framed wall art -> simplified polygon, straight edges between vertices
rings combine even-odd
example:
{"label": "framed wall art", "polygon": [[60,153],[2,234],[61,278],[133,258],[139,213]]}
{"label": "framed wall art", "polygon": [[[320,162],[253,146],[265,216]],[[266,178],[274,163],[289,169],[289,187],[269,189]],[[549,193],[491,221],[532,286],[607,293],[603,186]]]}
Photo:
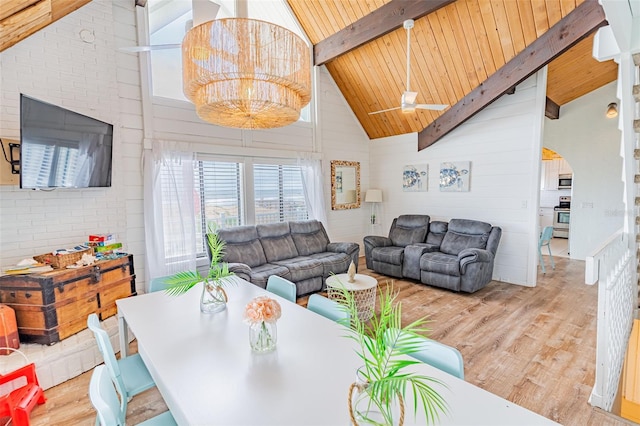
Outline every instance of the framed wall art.
{"label": "framed wall art", "polygon": [[440,181],[439,183],[440,191],[445,192],[468,192],[470,189],[470,161],[464,161],[460,162],[443,162],[440,166]]}
{"label": "framed wall art", "polygon": [[428,164],[422,164],[420,165],[406,165],[403,169],[403,184],[402,182],[403,191],[408,192],[428,191]]}

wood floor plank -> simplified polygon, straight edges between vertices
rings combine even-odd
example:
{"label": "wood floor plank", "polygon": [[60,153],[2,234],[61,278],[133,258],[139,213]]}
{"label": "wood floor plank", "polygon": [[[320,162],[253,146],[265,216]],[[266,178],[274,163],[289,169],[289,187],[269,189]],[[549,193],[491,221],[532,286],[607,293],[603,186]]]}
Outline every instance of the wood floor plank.
{"label": "wood floor plank", "polygon": [[[590,406],[588,400],[595,378],[595,360],[597,301],[597,286],[584,285],[584,262],[555,257],[556,268],[538,276],[538,285],[532,288],[496,282],[473,294],[459,294],[423,285],[414,281],[393,279],[366,269],[363,258],[359,266],[359,272],[375,277],[381,289],[392,284],[402,304],[403,324],[426,315],[430,318],[431,337],[461,350],[465,366],[465,380],[566,426],[577,425],[620,426],[634,424]],[[47,403],[34,409],[31,417],[33,425],[93,425],[95,417],[87,396],[90,373],[86,373],[46,391]],[[135,397],[129,404],[127,422],[136,424],[165,410],[166,406],[157,390],[153,389]],[[307,297],[298,298],[298,304],[306,306]],[[132,351],[137,350],[133,341]]]}

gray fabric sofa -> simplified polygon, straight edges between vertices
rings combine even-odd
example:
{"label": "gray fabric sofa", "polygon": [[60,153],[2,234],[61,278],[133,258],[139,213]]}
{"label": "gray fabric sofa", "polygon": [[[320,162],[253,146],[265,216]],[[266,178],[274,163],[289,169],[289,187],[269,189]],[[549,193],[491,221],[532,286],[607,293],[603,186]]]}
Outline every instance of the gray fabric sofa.
{"label": "gray fabric sofa", "polygon": [[217,230],[219,237],[226,243],[223,261],[229,263],[230,270],[242,278],[265,289],[269,275],[278,275],[295,283],[297,288],[297,297],[319,291],[324,288],[326,278],[332,273],[345,273],[353,260],[357,268],[360,247],[357,243],[337,242],[330,242],[327,234],[321,222],[314,220],[309,220],[248,226],[243,226]]}
{"label": "gray fabric sofa", "polygon": [[[422,235],[415,230],[425,228],[419,224],[428,221],[429,215],[407,215],[398,217],[392,224],[389,237],[367,236],[364,240],[367,268],[393,277],[414,279],[431,286],[472,293],[484,287],[491,281],[495,256],[502,232],[500,228],[484,222],[465,219],[453,219],[449,222],[435,221],[427,223],[427,231],[422,241],[415,241]],[[399,226],[403,232],[398,234]]]}

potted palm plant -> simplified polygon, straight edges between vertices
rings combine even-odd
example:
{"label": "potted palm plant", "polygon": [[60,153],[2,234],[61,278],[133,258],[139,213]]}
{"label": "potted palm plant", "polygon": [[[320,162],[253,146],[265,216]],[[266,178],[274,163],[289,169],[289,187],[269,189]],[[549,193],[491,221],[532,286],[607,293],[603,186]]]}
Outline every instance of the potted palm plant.
{"label": "potted palm plant", "polygon": [[228,298],[224,288],[228,284],[233,282],[232,278],[235,274],[229,270],[229,264],[222,261],[225,246],[225,242],[221,240],[215,231],[215,227],[210,225],[206,236],[211,258],[209,269],[207,276],[202,276],[199,271],[186,271],[177,273],[167,280],[168,285],[165,291],[171,295],[180,295],[186,292],[197,284],[202,283],[203,287],[200,303],[200,310],[204,313],[212,313],[219,312],[225,309]]}
{"label": "potted palm plant", "polygon": [[353,293],[343,288],[341,294],[344,299],[344,309],[348,310],[351,319],[340,320],[348,331],[347,336],[358,343],[357,353],[364,365],[356,372],[356,381],[350,386],[349,408],[351,419],[354,425],[362,424],[383,425],[402,425],[404,418],[404,399],[408,388],[412,389],[414,397],[413,405],[415,416],[419,405],[424,411],[428,423],[436,423],[440,414],[447,411],[447,403],[434,387],[447,387],[438,379],[406,370],[409,366],[421,363],[406,356],[418,350],[422,340],[421,335],[428,333],[426,316],[402,327],[401,322],[401,303],[395,303],[397,295],[389,285],[385,291],[381,290],[379,299],[380,311],[367,322],[359,320],[357,306]]}

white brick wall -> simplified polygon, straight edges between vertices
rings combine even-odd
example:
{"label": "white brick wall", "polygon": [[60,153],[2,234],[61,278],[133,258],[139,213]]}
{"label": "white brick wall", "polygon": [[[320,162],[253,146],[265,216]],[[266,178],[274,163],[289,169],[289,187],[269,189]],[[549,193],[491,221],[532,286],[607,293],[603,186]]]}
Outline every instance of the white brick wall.
{"label": "white brick wall", "polygon": [[[0,87],[2,103],[0,107],[0,137],[19,140],[19,99],[20,93],[114,124],[114,142],[112,187],[105,189],[38,191],[21,190],[16,186],[0,186],[0,266],[11,265],[24,258],[84,242],[90,233],[112,232],[136,258],[136,269],[139,283],[144,279],[144,252],[130,250],[143,248],[142,181],[140,158],[142,150],[141,109],[137,56],[118,52],[117,46],[135,44],[135,15],[132,2],[113,2],[109,0],[96,0],[3,52],[0,56]],[[96,36],[93,43],[83,42],[79,35],[81,30],[92,32]]]}
{"label": "white brick wall", "polygon": [[[11,185],[0,186],[0,267],[11,265],[22,259],[86,241],[89,233],[112,232],[129,252],[133,254],[138,288],[142,290],[144,281],[144,238],[142,202],[143,188],[141,168],[142,132],[140,81],[137,55],[118,52],[117,47],[137,44],[133,1],[95,0],[0,54],[0,138],[19,139],[19,98],[21,93],[114,124],[114,136],[112,188],[101,189],[38,191],[23,190]],[[39,379],[44,388],[51,387],[92,368],[102,361],[91,333],[87,330],[51,346],[24,344],[20,347],[36,365]],[[0,357],[0,372],[9,371],[25,362],[19,354]],[[117,351],[116,320],[114,316],[105,322]],[[93,43],[83,42],[79,35],[81,30],[88,30],[96,36]]]}

